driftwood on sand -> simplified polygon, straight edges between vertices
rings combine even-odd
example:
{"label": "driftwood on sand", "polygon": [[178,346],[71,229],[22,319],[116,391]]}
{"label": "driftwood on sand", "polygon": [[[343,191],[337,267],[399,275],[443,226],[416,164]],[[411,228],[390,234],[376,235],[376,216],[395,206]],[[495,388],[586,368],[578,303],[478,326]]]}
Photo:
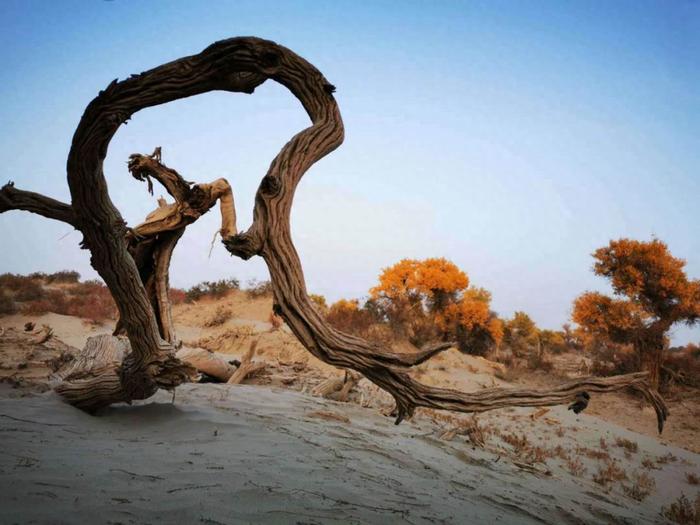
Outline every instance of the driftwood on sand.
{"label": "driftwood on sand", "polygon": [[240,360],[240,364],[236,370],[227,381],[228,384],[239,384],[249,377],[263,370],[267,365],[263,362],[254,362],[253,359],[254,358],[258,343],[258,339],[254,339],[251,343],[249,348]]}
{"label": "driftwood on sand", "polygon": [[[203,192],[206,199],[219,193],[225,223],[221,231],[224,245],[231,254],[246,260],[256,255],[265,259],[273,287],[275,313],[282,318],[309,352],[326,363],[358,372],[393,396],[396,403],[396,423],[413,414],[417,406],[471,413],[511,406],[545,406],[571,403],[581,391],[601,393],[633,388],[643,393],[656,410],[660,431],[668,413],[664,400],[649,386],[645,372],[604,378],[582,378],[548,389],[496,388],[467,393],[422,384],[407,375],[407,370],[449,347],[440,345],[412,353],[399,353],[334,329],[314,307],[306,291],[302,267],[291,237],[290,217],[295,189],[308,168],[342,144],[345,130],[334,95],[335,87],[311,64],[287,48],[270,41],[245,36],[216,42],[197,55],[182,58],[120,81],[115,80],[89,104],[74,135],[67,166],[71,206],[6,185],[0,193],[0,211],[23,209],[71,224],[84,234],[83,247],[91,250],[91,262],[109,288],[120,310],[120,329],[128,335],[132,350],[118,367],[96,371],[92,376],[64,382],[60,391],[69,402],[91,410],[119,401],[148,398],[159,388],[171,389],[193,378],[195,370],[175,357],[174,339],[164,332],[163,318],[167,318],[167,296],[149,291],[149,277],[142,274],[130,236],[149,238],[155,226],[160,244],[156,258],[163,263],[151,265],[155,286],[167,287],[167,264],[179,233],[190,217],[187,212],[171,214],[171,208],[158,212],[140,227],[130,230],[110,199],[102,167],[111,140],[118,128],[141,109],[212,91],[251,92],[269,78],[283,85],[300,101],[312,123],[289,140],[271,164],[257,191],[252,226],[239,234],[236,229],[233,200],[225,189],[213,187]],[[136,178],[156,177],[179,203],[185,203],[197,212],[198,195],[192,195],[190,186],[172,173],[153,169],[159,161],[157,152],[148,159],[142,158],[129,167]],[[161,311],[154,299],[165,307]]]}

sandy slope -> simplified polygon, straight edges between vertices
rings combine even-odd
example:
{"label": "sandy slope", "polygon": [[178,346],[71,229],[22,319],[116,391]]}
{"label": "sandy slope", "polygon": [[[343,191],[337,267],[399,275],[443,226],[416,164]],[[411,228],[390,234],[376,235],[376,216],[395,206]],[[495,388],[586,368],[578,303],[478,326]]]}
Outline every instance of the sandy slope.
{"label": "sandy slope", "polygon": [[[436,428],[424,418],[395,427],[390,419],[358,406],[336,403],[285,390],[251,386],[188,385],[179,389],[174,405],[166,392],[143,405],[114,407],[94,418],[64,404],[51,393],[24,398],[0,400],[2,447],[0,454],[0,504],[4,523],[484,523],[654,523],[661,505],[676,497],[683,469],[697,468],[700,457],[680,449],[661,446],[652,439],[630,433],[591,417],[578,422],[572,414],[558,408],[551,412],[566,424],[577,424],[576,443],[591,445],[606,433],[626,435],[639,442],[641,455],[660,455],[671,452],[678,460],[652,472],[659,490],[641,504],[615,492],[607,494],[589,480],[572,476],[552,462],[550,477],[522,471],[511,462],[488,450],[471,448],[463,439],[438,440]],[[529,411],[514,411],[511,424],[530,420]],[[317,416],[319,410],[349,418],[349,422]],[[546,425],[529,425],[541,432]]]}
{"label": "sandy slope", "polygon": [[[270,299],[251,300],[240,292],[221,299],[176,306],[174,314],[180,338],[188,345],[208,348],[229,357],[240,357],[254,339],[259,342],[255,359],[266,362],[266,369],[251,380],[258,386],[187,385],[178,389],[175,404],[164,391],[144,404],[109,408],[99,417],[90,417],[62,403],[52,394],[33,395],[31,388],[43,385],[50,372],[51,357],[76,351],[59,340],[81,348],[86,338],[111,327],[95,327],[71,317],[48,314],[40,317],[4,316],[0,324],[8,328],[0,342],[0,426],[0,523],[247,523],[481,523],[491,521],[502,523],[653,523],[662,520],[659,511],[684,493],[692,500],[700,489],[685,482],[688,471],[700,474],[700,456],[658,440],[653,412],[622,396],[597,396],[587,411],[578,417],[559,406],[549,410],[515,409],[466,416],[419,410],[414,419],[397,427],[380,412],[393,406],[389,397],[364,379],[352,394],[354,403],[341,404],[307,395],[321,380],[341,372],[313,358],[284,327],[270,332]],[[422,382],[468,390],[509,383],[497,379],[499,364],[449,350],[412,371]],[[700,448],[694,417],[679,417],[675,406],[663,439],[697,452]],[[38,346],[20,328],[28,320],[53,327],[56,337]],[[638,503],[628,492],[640,475],[654,479],[650,495]],[[626,477],[602,486],[592,479],[610,463],[620,468]],[[216,326],[207,326],[222,306],[231,311],[231,318]],[[615,444],[622,437],[637,447],[630,452]],[[648,435],[641,435],[612,424],[611,420]],[[537,383],[548,379],[538,376],[522,378]],[[579,462],[581,471],[572,473],[571,461]],[[463,430],[477,428],[475,436]]]}

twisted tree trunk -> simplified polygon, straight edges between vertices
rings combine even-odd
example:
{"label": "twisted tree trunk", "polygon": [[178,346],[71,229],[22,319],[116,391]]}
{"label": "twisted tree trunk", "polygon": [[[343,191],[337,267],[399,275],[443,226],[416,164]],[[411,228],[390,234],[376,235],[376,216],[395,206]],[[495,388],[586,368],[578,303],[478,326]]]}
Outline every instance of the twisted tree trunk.
{"label": "twisted tree trunk", "polygon": [[[124,240],[127,231],[123,220],[108,196],[102,165],[110,140],[120,125],[140,109],[215,90],[250,93],[269,77],[287,87],[306,110],[313,124],[292,138],[273,161],[257,192],[253,223],[247,231],[236,235],[235,227],[222,235],[227,250],[245,260],[259,254],[267,263],[273,285],[275,309],[311,353],[328,364],[358,371],[394,396],[397,406],[397,424],[419,406],[473,413],[508,406],[542,406],[569,403],[580,391],[607,392],[630,387],[640,389],[655,406],[660,430],[668,413],[661,397],[646,383],[646,374],[632,374],[603,379],[591,378],[571,381],[551,390],[491,389],[470,394],[422,385],[411,378],[405,371],[445,348],[437,347],[413,354],[398,354],[332,328],[316,310],[307,295],[301,264],[291,239],[289,218],[296,185],[310,166],[342,144],[344,132],[341,116],[333,95],[335,89],[316,68],[291,51],[270,41],[253,38],[235,38],[214,43],[198,55],[182,58],[120,82],[114,81],[88,106],[76,132],[68,161],[68,174],[75,224],[84,234],[83,245],[92,251],[92,263],[109,287],[119,307],[122,324],[131,342],[133,351],[125,360],[119,374],[119,393],[112,400],[145,398],[159,387],[170,388],[188,379],[188,372],[172,355],[172,347],[160,338],[158,322],[133,259]],[[81,392],[72,391],[71,401],[90,394],[107,380],[99,376]],[[101,402],[107,404],[110,396],[103,396]]]}

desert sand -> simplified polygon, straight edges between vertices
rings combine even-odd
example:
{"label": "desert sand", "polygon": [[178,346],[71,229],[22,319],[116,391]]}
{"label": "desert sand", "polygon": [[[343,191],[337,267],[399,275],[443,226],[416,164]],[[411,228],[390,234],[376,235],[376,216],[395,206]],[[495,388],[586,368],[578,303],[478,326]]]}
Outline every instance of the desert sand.
{"label": "desert sand", "polygon": [[[485,523],[656,523],[661,505],[675,498],[683,469],[698,469],[700,456],[627,431],[593,417],[577,417],[558,406],[550,414],[566,427],[579,429],[561,439],[561,444],[597,447],[600,437],[623,436],[640,444],[635,459],[673,455],[676,459],[651,471],[658,490],[641,503],[615,492],[606,493],[590,480],[575,478],[555,462],[547,463],[548,474],[527,471],[493,451],[468,445],[463,439],[440,440],[436,426],[422,418],[397,426],[376,412],[347,403],[341,404],[286,390],[254,386],[189,385],[178,389],[174,400],[164,391],[145,403],[111,408],[93,418],[61,402],[53,393],[0,401],[3,442],[0,458],[1,502],[5,523],[244,523]],[[515,410],[508,419],[513,427],[535,433],[536,439],[553,444],[557,439],[552,428],[530,419],[531,410]],[[611,452],[625,462],[622,448]],[[489,414],[497,419],[504,414]]]}
{"label": "desert sand", "polygon": [[[674,418],[675,405],[662,438],[655,433],[653,412],[628,396],[595,396],[588,410],[578,416],[560,406],[549,409],[505,409],[472,416],[419,410],[414,418],[396,427],[386,414],[393,408],[390,397],[362,379],[346,404],[312,395],[321,381],[344,373],[320,362],[303,349],[284,325],[275,330],[269,321],[270,298],[249,299],[240,291],[223,298],[176,306],[174,313],[180,339],[187,348],[206,348],[227,359],[240,358],[253,340],[259,341],[255,358],[266,366],[245,385],[191,384],[132,405],[113,406],[92,417],[64,403],[48,389],[58,356],[77,352],[90,336],[110,331],[111,325],[97,326],[73,317],[52,314],[30,317],[16,315],[0,318],[4,333],[0,340],[0,505],[3,523],[533,523],[663,523],[661,511],[684,493],[692,502],[699,488],[688,483],[688,474],[700,474],[698,432],[687,416]],[[499,363],[449,350],[412,371],[421,381],[468,390],[509,384]],[[51,326],[55,336],[38,345],[22,328],[27,321]],[[211,327],[211,321],[222,308],[231,313],[224,322]],[[524,380],[547,381],[544,376]]]}

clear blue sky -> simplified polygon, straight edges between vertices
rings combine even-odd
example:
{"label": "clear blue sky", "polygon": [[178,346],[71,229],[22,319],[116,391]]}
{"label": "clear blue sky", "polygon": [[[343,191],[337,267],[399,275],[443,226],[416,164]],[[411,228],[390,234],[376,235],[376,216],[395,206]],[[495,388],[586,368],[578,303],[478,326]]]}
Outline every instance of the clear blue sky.
{"label": "clear blue sky", "polygon": [[[337,97],[346,125],[346,144],[312,168],[299,186],[292,218],[294,238],[303,261],[309,289],[332,299],[364,296],[382,268],[404,257],[446,256],[467,271],[473,283],[493,291],[493,308],[505,317],[524,309],[542,326],[555,328],[568,319],[573,298],[586,289],[607,289],[591,272],[591,251],[616,237],[663,238],[676,256],[687,259],[689,275],[700,278],[700,162],[700,3],[687,1],[545,2],[361,2],[21,1],[0,1],[0,155],[5,179],[14,179],[18,186],[69,200],[64,166],[73,132],[87,103],[111,81],[199,51],[217,39],[251,34],[283,43],[315,64],[337,88]],[[205,182],[225,175],[234,185],[241,228],[250,223],[254,191],[279,148],[308,121],[299,103],[281,87],[269,82],[252,95],[214,93],[139,112],[113,139],[105,167],[112,197],[130,224],[137,224],[154,206],[154,198],[125,171],[128,154],[162,146],[164,161],[192,180]],[[20,211],[0,216],[0,271],[25,272],[76,268],[86,277],[94,276],[86,252],[78,249],[79,235],[65,226]],[[212,212],[188,230],[173,260],[172,283],[183,288],[201,280],[227,276],[267,278],[263,262],[232,259],[219,244],[207,255],[219,218]],[[700,340],[699,330],[677,329],[674,341]]]}

